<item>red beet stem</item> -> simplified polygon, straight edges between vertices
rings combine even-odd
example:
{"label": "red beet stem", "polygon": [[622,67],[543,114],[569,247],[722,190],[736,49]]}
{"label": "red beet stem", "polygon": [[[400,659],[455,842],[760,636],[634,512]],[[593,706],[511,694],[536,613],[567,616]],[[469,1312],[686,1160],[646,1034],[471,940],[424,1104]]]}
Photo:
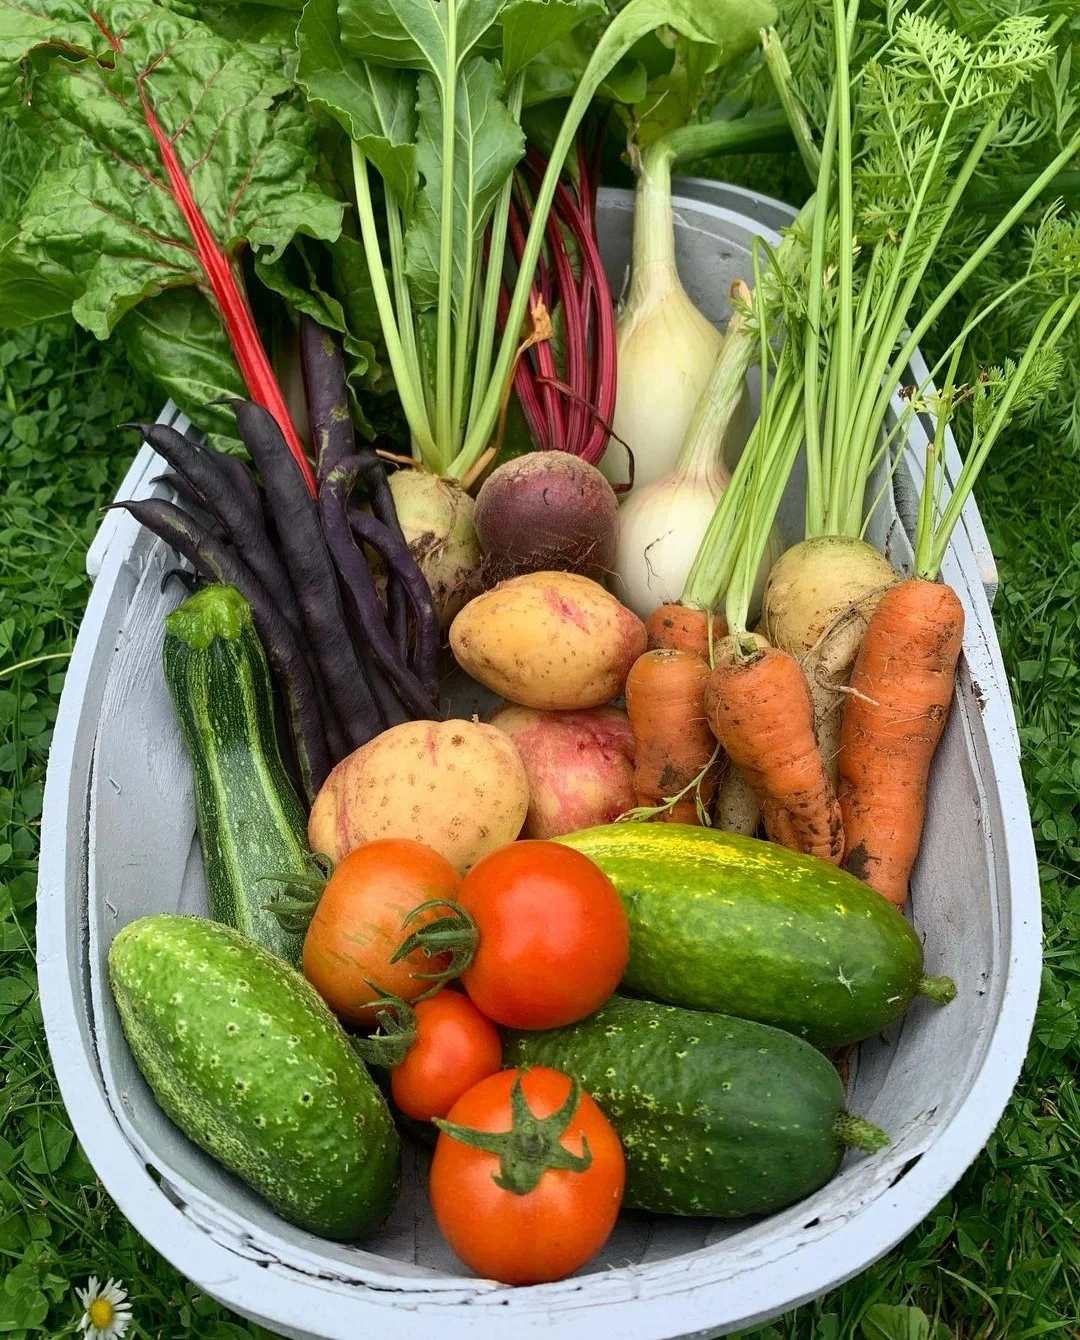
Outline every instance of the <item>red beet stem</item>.
{"label": "red beet stem", "polygon": [[[595,227],[596,178],[599,150],[590,155],[578,142],[578,179],[573,190],[564,179],[558,183],[546,231],[547,254],[538,266],[537,282],[549,312],[562,307],[566,354],[566,381],[559,374],[551,347],[546,341],[535,346],[519,361],[514,386],[538,449],[562,449],[595,465],[606,448],[615,405],[617,352],[614,308],[597,241]],[[517,180],[510,221],[510,246],[519,263],[524,247],[523,217],[530,218],[529,188],[535,188],[547,165],[542,155],[531,146]],[[576,271],[563,229],[574,237],[580,257]],[[500,301],[500,319],[504,321],[508,304]],[[564,419],[562,401],[567,407]]]}

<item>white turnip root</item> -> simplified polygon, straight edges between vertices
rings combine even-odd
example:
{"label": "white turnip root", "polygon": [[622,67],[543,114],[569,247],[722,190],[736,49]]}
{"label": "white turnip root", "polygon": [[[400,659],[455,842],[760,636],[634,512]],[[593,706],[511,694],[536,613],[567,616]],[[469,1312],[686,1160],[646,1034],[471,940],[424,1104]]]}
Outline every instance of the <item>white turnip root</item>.
{"label": "white turnip root", "polygon": [[389,484],[404,536],[429,585],[444,628],[448,626],[457,612],[476,591],[475,575],[481,561],[481,553],[473,522],[474,500],[456,484],[421,469],[401,469],[390,475]]}
{"label": "white turnip root", "polygon": [[548,712],[508,704],[493,714],[489,723],[507,734],[518,750],[529,782],[530,803],[522,834],[525,838],[550,839],[594,825],[611,822],[634,806],[634,740],[627,713],[610,706],[581,711]]}
{"label": "white turnip root", "polygon": [[766,585],[762,607],[761,630],[771,643],[801,660],[809,683],[815,711],[815,729],[823,760],[835,785],[844,688],[847,684],[870,617],[883,592],[900,578],[887,559],[863,540],[836,535],[809,538],[785,552],[773,566]]}
{"label": "white turnip root", "polygon": [[501,464],[484,483],[477,496],[473,520],[484,556],[483,579],[485,586],[523,573],[562,569],[600,580],[612,570],[618,534],[618,502],[612,487],[596,467],[564,451],[536,451]]}

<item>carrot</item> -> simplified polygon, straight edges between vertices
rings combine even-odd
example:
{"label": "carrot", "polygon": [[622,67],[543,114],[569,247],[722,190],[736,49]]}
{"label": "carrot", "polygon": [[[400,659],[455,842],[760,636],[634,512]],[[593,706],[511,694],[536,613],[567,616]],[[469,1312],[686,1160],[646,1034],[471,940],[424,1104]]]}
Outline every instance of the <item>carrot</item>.
{"label": "carrot", "polygon": [[[626,681],[626,704],[635,742],[635,765],[634,782],[637,806],[649,809],[663,808],[654,816],[661,821],[700,824],[698,801],[708,810],[717,787],[716,743],[705,715],[704,696],[710,668],[700,657],[674,649],[655,649],[638,657]],[[680,797],[672,804],[665,804],[674,796]]]}
{"label": "carrot", "polygon": [[843,856],[843,834],[839,804],[821,758],[813,729],[813,707],[805,678],[798,661],[753,633],[727,637],[717,648],[704,703],[714,733],[762,803],[768,833],[774,841],[838,864]]}
{"label": "carrot", "polygon": [[948,716],[964,630],[964,610],[951,587],[914,577],[886,590],[872,615],[857,658],[843,715],[839,760],[840,796],[846,840],[844,866],[899,907],[907,900],[909,878],[921,841],[930,765]]}
{"label": "carrot", "polygon": [[[704,611],[677,604],[667,604],[661,606],[648,617],[645,622],[648,639],[647,646],[649,650],[664,648],[678,650],[698,655],[707,663],[710,655],[708,617]],[[723,617],[717,614],[712,616],[714,646],[727,635],[727,626]]]}

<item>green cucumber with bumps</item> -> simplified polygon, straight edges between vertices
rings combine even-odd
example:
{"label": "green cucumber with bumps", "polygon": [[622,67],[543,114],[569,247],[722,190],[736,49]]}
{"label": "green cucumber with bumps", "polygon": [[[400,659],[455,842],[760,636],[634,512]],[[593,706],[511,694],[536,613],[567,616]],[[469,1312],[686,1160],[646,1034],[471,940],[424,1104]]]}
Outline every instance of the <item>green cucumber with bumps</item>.
{"label": "green cucumber with bumps", "polygon": [[621,1138],[627,1162],[625,1205],[658,1213],[733,1218],[776,1211],[816,1191],[833,1176],[848,1145],[872,1151],[887,1144],[887,1137],[873,1125],[846,1112],[844,1089],[836,1070],[820,1052],[790,1033],[744,1020],[615,995],[600,1010],[582,1022],[553,1031],[509,1034],[504,1064],[549,1066],[574,1076],[601,1107]]}
{"label": "green cucumber with bumps", "polygon": [[944,1004],[956,994],[950,978],[924,978],[922,942],[900,912],[872,889],[841,869],[778,845],[707,828],[676,824],[620,823],[592,828],[558,839],[592,859],[614,881],[630,923],[630,957],[622,984],[633,992],[691,1008],[711,1010],[781,1027],[824,1049],[842,1046],[876,1035],[900,1017],[918,994]]}
{"label": "green cucumber with bumps", "polygon": [[293,964],[299,964],[304,936],[284,927],[267,904],[296,890],[292,882],[309,883],[313,874],[306,836],[306,815],[280,756],[275,732],[271,679],[248,603],[235,587],[217,583],[200,590],[167,616],[163,653],[164,672],[193,768],[197,821],[211,917],[249,935]]}
{"label": "green cucumber with bumps", "polygon": [[311,985],[277,956],[231,928],[202,918],[162,914],[141,918],[119,931],[109,950],[109,978],[127,1040],[138,1065],[162,1109],[190,1139],[261,1194],[284,1219],[321,1236],[347,1242],[363,1237],[383,1221],[393,1202],[399,1178],[399,1141],[387,1104],[338,1022]]}

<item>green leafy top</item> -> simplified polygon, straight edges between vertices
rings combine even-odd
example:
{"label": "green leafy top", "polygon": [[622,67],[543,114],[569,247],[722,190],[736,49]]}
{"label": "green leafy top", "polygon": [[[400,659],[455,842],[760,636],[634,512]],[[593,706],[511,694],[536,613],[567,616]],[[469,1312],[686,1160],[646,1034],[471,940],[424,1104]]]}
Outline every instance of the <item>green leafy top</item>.
{"label": "green leafy top", "polygon": [[[333,116],[352,138],[357,211],[391,367],[416,448],[428,468],[464,479],[485,453],[504,397],[555,182],[579,122],[600,86],[641,39],[664,25],[711,52],[710,60],[737,54],[755,42],[760,25],[774,17],[765,0],[631,0],[604,29],[592,33],[606,10],[595,0],[309,0],[298,27],[298,80],[311,102]],[[496,339],[496,315],[504,260],[513,169],[525,150],[520,124],[529,75],[587,30],[594,49],[571,87],[545,76],[529,85],[530,98],[573,93],[570,110],[555,138],[550,171],[535,202],[530,236],[502,338]],[[390,277],[386,281],[370,168],[383,179]]]}
{"label": "green leafy top", "polygon": [[[1028,421],[1059,383],[1066,362],[1059,347],[1080,314],[1080,216],[1064,217],[1055,205],[1030,236],[1030,259],[1024,277],[970,315],[959,335],[946,350],[934,371],[948,363],[941,389],[924,395],[921,387],[913,393],[914,408],[926,410],[935,419],[936,433],[928,444],[915,547],[916,574],[932,580],[937,575],[954,528],[995,444],[1012,423]],[[1022,294],[1025,310],[1039,315],[1019,355],[982,370],[969,385],[958,383],[958,372],[969,336],[1000,307],[1006,307]],[[947,500],[943,499],[945,432],[962,406],[967,415],[966,448],[962,469]]]}
{"label": "green leafy top", "polygon": [[150,3],[104,0],[87,25],[83,7],[44,0],[0,0],[0,68],[19,89],[58,152],[34,186],[19,221],[19,241],[24,251],[68,272],[78,292],[71,309],[79,322],[104,339],[124,312],[146,297],[171,287],[206,283],[193,238],[148,120],[149,108],[174,150],[196,203],[220,249],[232,256],[244,242],[274,260],[298,232],[329,240],[340,231],[342,205],[308,184],[314,160],[314,123],[293,100],[275,47],[227,42],[202,24]]}
{"label": "green leafy top", "polygon": [[[863,524],[866,482],[882,450],[881,431],[891,396],[917,341],[1034,197],[1021,191],[1010,192],[1010,210],[988,235],[984,228],[947,271],[938,263],[960,216],[960,204],[980,169],[1025,130],[1024,99],[1052,62],[1052,47],[1041,17],[1012,13],[967,31],[932,6],[890,6],[864,25],[857,6],[832,0],[830,23],[824,5],[798,4],[809,32],[815,22],[817,59],[830,41],[829,80],[820,87],[813,61],[791,59],[791,82],[812,124],[827,106],[817,184],[820,207],[816,213],[804,307],[790,316],[807,327],[804,414],[808,451],[807,533],[858,533]],[[939,267],[941,286],[921,299],[920,286],[932,264]],[[1041,187],[1067,162],[1067,153],[1054,162]]]}

